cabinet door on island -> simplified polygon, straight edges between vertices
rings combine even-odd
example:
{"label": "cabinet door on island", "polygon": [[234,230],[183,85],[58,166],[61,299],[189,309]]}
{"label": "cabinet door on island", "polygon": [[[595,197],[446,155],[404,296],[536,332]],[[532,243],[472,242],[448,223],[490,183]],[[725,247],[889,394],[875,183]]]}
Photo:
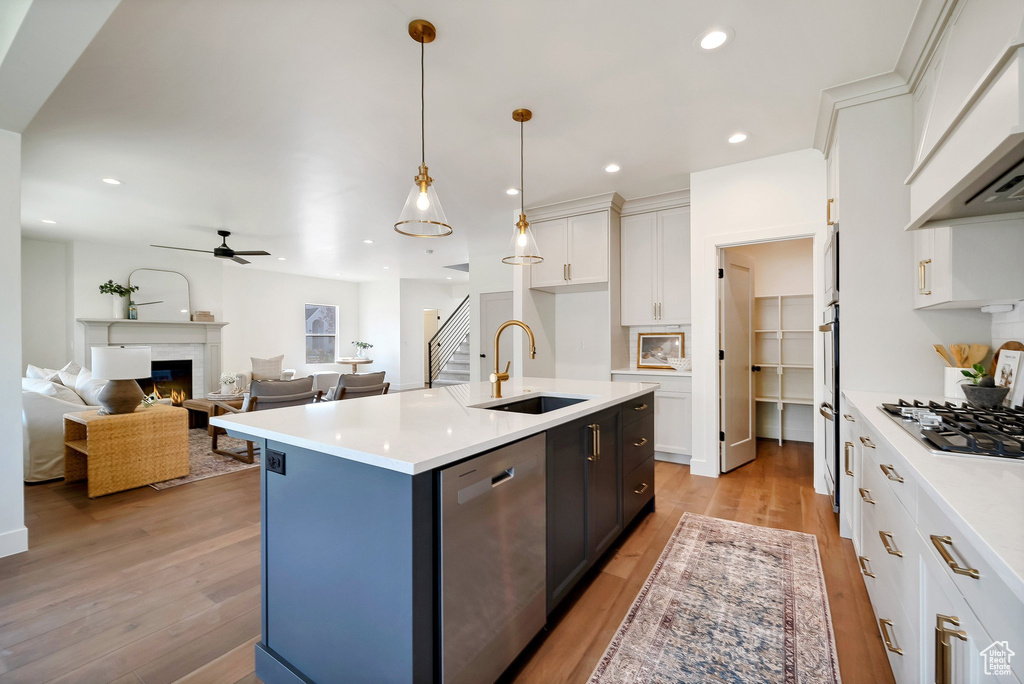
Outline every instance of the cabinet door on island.
{"label": "cabinet door on island", "polygon": [[590,433],[587,443],[589,450],[587,457],[587,518],[588,558],[592,563],[608,548],[622,529],[621,502],[621,479],[619,449],[619,416],[617,410],[595,415],[587,427]]}

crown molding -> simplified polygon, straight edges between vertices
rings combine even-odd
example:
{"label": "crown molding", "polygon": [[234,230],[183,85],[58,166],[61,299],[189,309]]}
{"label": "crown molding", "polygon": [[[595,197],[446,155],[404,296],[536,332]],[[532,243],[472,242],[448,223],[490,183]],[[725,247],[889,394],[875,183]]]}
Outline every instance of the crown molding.
{"label": "crown molding", "polygon": [[621,215],[624,216],[682,207],[688,207],[690,203],[690,189],[681,189],[674,191],[624,200],[621,210]]}
{"label": "crown molding", "polygon": [[621,211],[624,200],[617,192],[612,192],[540,206],[526,208],[526,213],[531,222],[560,218],[606,210],[610,210],[617,213]]}

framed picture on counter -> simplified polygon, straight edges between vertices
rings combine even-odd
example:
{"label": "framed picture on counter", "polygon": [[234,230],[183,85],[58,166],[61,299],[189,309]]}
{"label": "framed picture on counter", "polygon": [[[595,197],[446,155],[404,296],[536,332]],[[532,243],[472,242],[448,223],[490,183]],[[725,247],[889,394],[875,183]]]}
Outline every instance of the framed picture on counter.
{"label": "framed picture on counter", "polygon": [[670,359],[684,358],[684,333],[638,333],[637,369],[675,369],[670,363]]}
{"label": "framed picture on counter", "polygon": [[1024,383],[1020,379],[1022,351],[1004,349],[999,352],[998,361],[995,369],[994,378],[997,387],[1007,387],[1009,391],[1004,404],[1008,406],[1016,406],[1021,404],[1024,399]]}

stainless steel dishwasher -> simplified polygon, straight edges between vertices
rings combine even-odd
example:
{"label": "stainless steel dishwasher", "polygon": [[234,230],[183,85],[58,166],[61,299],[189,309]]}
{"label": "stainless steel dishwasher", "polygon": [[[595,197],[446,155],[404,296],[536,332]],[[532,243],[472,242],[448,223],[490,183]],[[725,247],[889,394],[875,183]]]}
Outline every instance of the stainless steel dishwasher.
{"label": "stainless steel dishwasher", "polygon": [[444,684],[480,684],[494,681],[546,623],[546,464],[545,437],[542,433],[442,470],[440,474],[441,517],[441,549],[442,671]]}

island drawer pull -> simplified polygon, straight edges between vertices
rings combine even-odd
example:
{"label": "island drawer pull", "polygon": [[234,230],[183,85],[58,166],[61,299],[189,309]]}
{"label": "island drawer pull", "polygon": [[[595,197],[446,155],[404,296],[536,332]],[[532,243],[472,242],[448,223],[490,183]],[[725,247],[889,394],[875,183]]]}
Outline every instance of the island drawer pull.
{"label": "island drawer pull", "polygon": [[642,437],[639,442],[634,442],[634,446],[636,447],[640,447],[645,446],[648,442],[647,438],[646,437]]}
{"label": "island drawer pull", "polygon": [[843,414],[844,419],[845,419],[850,422],[856,422],[855,418],[850,414],[849,413],[845,413],[846,414]]}
{"label": "island drawer pull", "polygon": [[600,460],[600,425],[596,423],[588,425],[592,432],[592,450],[591,455],[587,457],[587,460],[592,462]]}
{"label": "island drawer pull", "polygon": [[888,630],[894,625],[890,619],[879,619],[879,623],[885,645],[888,650],[899,655],[903,656],[903,650],[897,646],[893,644],[893,640]]}
{"label": "island drawer pull", "polygon": [[936,614],[935,645],[935,672],[937,684],[953,684],[952,667],[952,645],[948,640],[951,635],[963,641],[968,641],[967,633],[963,630],[948,628],[945,623],[948,623],[955,627],[960,627],[959,617]]}
{"label": "island drawer pull", "polygon": [[891,555],[897,556],[902,558],[904,553],[894,546],[894,540],[891,532],[887,531],[879,531],[879,536],[883,546],[887,552]]}
{"label": "island drawer pull", "polygon": [[853,442],[845,442],[844,446],[845,474],[853,477],[854,473],[851,468],[850,461],[850,454],[854,446]]}
{"label": "island drawer pull", "polygon": [[858,560],[862,574],[868,577],[875,577],[874,573],[867,569],[866,563],[870,562],[869,558],[862,556],[858,556]]}
{"label": "island drawer pull", "polygon": [[930,538],[934,546],[943,560],[950,568],[954,573],[968,576],[977,579],[981,578],[978,570],[973,568],[966,568],[960,565],[952,556],[947,547],[951,547],[953,543],[950,536],[942,536],[932,534]]}
{"label": "island drawer pull", "polygon": [[874,449],[876,446],[870,438],[864,436],[860,436],[859,438],[862,444],[866,447]]}
{"label": "island drawer pull", "polygon": [[870,496],[870,490],[864,488],[860,488],[859,491],[863,501],[866,503],[875,504],[876,502]]}
{"label": "island drawer pull", "polygon": [[638,494],[643,494],[648,488],[648,483],[642,483],[642,486],[638,489],[634,490],[634,493],[640,495]]}
{"label": "island drawer pull", "polygon": [[635,411],[641,411],[645,410],[649,407],[648,406],[645,402],[641,404],[633,407],[634,412]]}
{"label": "island drawer pull", "polygon": [[904,483],[904,478],[897,473],[894,468],[891,464],[881,464],[880,467],[881,471],[885,474],[887,478],[893,481],[900,483]]}

